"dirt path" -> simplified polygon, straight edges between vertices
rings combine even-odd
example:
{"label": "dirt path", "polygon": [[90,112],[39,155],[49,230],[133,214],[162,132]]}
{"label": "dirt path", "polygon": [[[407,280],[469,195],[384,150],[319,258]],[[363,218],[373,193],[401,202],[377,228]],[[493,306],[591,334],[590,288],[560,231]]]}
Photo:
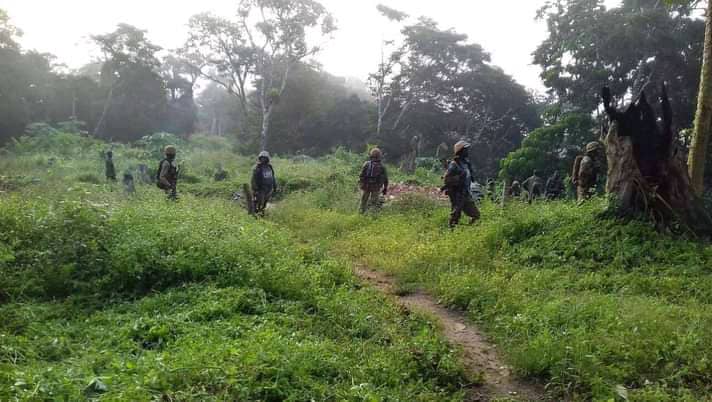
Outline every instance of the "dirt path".
{"label": "dirt path", "polygon": [[451,344],[461,347],[465,366],[473,374],[481,373],[485,383],[483,386],[473,387],[467,390],[467,401],[491,401],[499,398],[520,401],[548,401],[543,390],[533,385],[523,383],[515,379],[511,371],[500,359],[494,345],[488,342],[479,330],[467,320],[463,314],[448,309],[441,306],[430,296],[422,292],[401,296],[394,293],[395,283],[394,279],[382,273],[363,267],[358,267],[354,271],[362,280],[394,298],[397,303],[410,310],[425,313],[435,318],[440,324],[443,334]]}

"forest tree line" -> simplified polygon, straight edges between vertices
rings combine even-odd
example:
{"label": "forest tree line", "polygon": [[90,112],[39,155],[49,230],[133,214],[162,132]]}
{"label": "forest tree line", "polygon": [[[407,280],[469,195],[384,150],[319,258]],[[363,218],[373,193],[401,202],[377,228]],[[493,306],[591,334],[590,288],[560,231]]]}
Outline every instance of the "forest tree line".
{"label": "forest tree line", "polygon": [[312,30],[326,39],[337,27],[331,15],[317,1],[295,0],[287,13],[277,10],[263,22],[253,15],[261,0],[241,0],[235,16],[196,15],[188,21],[188,39],[181,49],[163,49],[150,41],[147,31],[125,24],[91,38],[101,57],[78,70],[69,70],[50,55],[20,47],[21,30],[0,10],[0,143],[23,134],[30,124],[41,122],[66,129],[80,130],[107,140],[127,142],[161,131],[187,136],[196,132],[235,137],[242,151],[255,151],[262,147],[277,153],[321,155],[340,147],[362,152],[368,143],[381,145],[392,163],[414,156],[426,157],[445,156],[443,147],[463,138],[473,143],[473,161],[479,177],[526,177],[536,168],[544,175],[556,170],[567,171],[584,144],[599,137],[603,120],[598,93],[606,85],[621,102],[645,88],[654,96],[659,83],[667,82],[677,132],[685,133],[693,124],[704,44],[705,21],[695,17],[689,2],[666,3],[654,0],[625,0],[616,8],[606,8],[600,0],[557,0],[542,6],[537,17],[547,22],[549,34],[532,55],[533,63],[539,66],[547,94],[533,94],[492,63],[488,51],[466,36],[425,17],[416,18],[381,5],[382,23],[400,27],[400,35],[372,45],[381,49],[384,58],[363,81],[332,76],[317,63],[319,48],[308,42]]}

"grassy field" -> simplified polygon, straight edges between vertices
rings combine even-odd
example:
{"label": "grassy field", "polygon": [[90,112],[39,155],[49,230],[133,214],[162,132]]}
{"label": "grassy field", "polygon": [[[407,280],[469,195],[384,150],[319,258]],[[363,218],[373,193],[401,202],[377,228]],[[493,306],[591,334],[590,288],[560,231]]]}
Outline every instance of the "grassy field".
{"label": "grassy field", "polygon": [[[181,201],[171,204],[154,186],[140,186],[135,197],[125,196],[118,185],[106,185],[101,178],[100,143],[68,137],[65,149],[39,144],[4,155],[0,167],[3,177],[0,207],[0,400],[261,400],[265,401],[342,400],[461,400],[460,385],[468,381],[454,351],[427,320],[397,308],[373,290],[363,288],[352,275],[350,266],[296,240],[288,231],[275,224],[250,218],[239,205],[227,198],[246,178],[252,161],[194,143],[186,145],[183,162],[194,176],[182,186]],[[313,185],[313,178],[326,173],[326,168],[283,160],[286,192]],[[141,162],[157,165],[143,150],[118,146],[114,151],[118,171]],[[209,177],[217,160],[234,175],[227,183],[214,183]]]}
{"label": "grassy field", "polygon": [[284,202],[274,218],[335,256],[393,274],[399,281],[401,293],[424,288],[447,305],[465,311],[472,320],[481,324],[504,350],[507,358],[521,376],[546,383],[549,390],[575,400],[687,401],[712,400],[712,295],[712,246],[659,234],[643,223],[610,221],[601,217],[607,203],[598,199],[580,207],[570,202],[539,203],[532,206],[515,202],[503,209],[488,202],[483,207],[483,220],[477,226],[446,230],[448,207],[426,199],[406,198],[387,206],[380,216],[359,218],[350,210],[337,207],[325,209],[310,208],[318,194],[302,194]]}
{"label": "grassy field", "polygon": [[[462,310],[491,336],[519,375],[547,385],[554,399],[610,401],[712,401],[712,245],[656,233],[647,224],[604,219],[605,199],[579,206],[569,202],[526,204],[515,202],[504,208],[485,202],[482,221],[477,226],[447,230],[448,205],[416,195],[401,197],[387,204],[379,215],[359,216],[355,181],[363,156],[340,151],[326,158],[275,158],[282,194],[266,220],[250,219],[230,195],[247,181],[252,159],[233,155],[227,142],[201,137],[180,144],[183,177],[180,202],[170,204],[154,186],[141,186],[132,198],[103,180],[100,153],[108,145],[68,135],[24,140],[0,155],[0,368],[0,400],[100,399],[105,400],[462,400],[461,385],[469,381],[454,350],[427,320],[394,307],[375,291],[362,287],[350,272],[353,265],[364,264],[396,276],[402,294],[423,288],[451,307]],[[118,173],[144,162],[154,170],[163,144],[176,139],[158,136],[137,147],[118,145],[114,149]],[[411,177],[392,171],[393,180],[436,185],[438,176],[421,170]],[[219,163],[231,173],[227,182],[214,182],[210,176]]]}

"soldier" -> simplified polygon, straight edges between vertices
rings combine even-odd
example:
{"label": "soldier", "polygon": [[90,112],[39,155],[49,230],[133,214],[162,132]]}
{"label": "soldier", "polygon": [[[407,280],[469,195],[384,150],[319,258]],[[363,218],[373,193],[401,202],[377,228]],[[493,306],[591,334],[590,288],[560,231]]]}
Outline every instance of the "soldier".
{"label": "soldier", "polygon": [[558,171],[555,171],[553,175],[549,177],[547,181],[545,190],[547,199],[552,200],[561,198],[565,191],[565,187],[563,182]]}
{"label": "soldier", "polygon": [[228,177],[228,172],[224,169],[222,165],[218,165],[214,174],[214,180],[217,182],[225,181]]}
{"label": "soldier", "polygon": [[470,224],[474,223],[480,218],[480,213],[473,199],[471,191],[471,185],[473,181],[472,174],[473,174],[471,165],[468,159],[470,144],[464,141],[460,141],[454,145],[454,160],[450,162],[444,177],[445,186],[444,186],[451,203],[451,214],[449,225],[452,228],[459,224],[460,217],[463,212],[471,218]]}
{"label": "soldier", "polygon": [[519,181],[515,180],[512,183],[511,190],[511,194],[513,198],[520,198],[521,196],[521,184]]}
{"label": "soldier", "polygon": [[536,169],[531,177],[530,177],[522,183],[522,187],[528,192],[528,202],[531,204],[535,198],[539,198],[543,195],[544,191],[544,187],[543,180],[538,174]]}
{"label": "soldier", "polygon": [[173,200],[177,200],[177,192],[178,170],[175,160],[177,152],[175,146],[166,146],[164,150],[165,158],[160,162],[156,178],[157,184],[158,187],[165,191],[169,199]]}
{"label": "soldier", "polygon": [[113,182],[117,181],[116,175],[116,171],[115,166],[113,160],[113,151],[108,151],[105,156],[105,174],[107,181]]}
{"label": "soldier", "polygon": [[258,156],[258,161],[253,171],[251,182],[255,209],[256,214],[264,216],[267,205],[271,198],[277,190],[277,184],[275,172],[270,162],[270,154],[266,151],[262,151]]}
{"label": "soldier", "polygon": [[599,142],[592,142],[586,145],[584,155],[580,155],[576,158],[572,174],[572,181],[576,188],[578,201],[582,201],[590,198],[594,194],[598,177],[601,173],[601,169],[597,161],[598,155],[603,147]]}
{"label": "soldier", "polygon": [[379,199],[381,192],[384,196],[387,194],[389,182],[386,168],[382,161],[382,153],[380,149],[374,147],[369,154],[369,161],[364,162],[359,178],[359,186],[362,192],[360,207],[360,211],[363,215],[370,207],[377,207],[379,203]]}
{"label": "soldier", "polygon": [[129,195],[133,195],[135,192],[135,188],[133,175],[128,171],[128,170],[124,172],[123,177],[123,181],[125,193]]}

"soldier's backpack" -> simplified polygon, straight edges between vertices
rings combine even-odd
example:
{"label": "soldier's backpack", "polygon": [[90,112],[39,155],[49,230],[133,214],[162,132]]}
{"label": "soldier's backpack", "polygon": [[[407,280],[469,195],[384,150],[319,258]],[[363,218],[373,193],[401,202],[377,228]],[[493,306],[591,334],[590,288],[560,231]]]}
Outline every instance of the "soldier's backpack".
{"label": "soldier's backpack", "polygon": [[383,174],[384,170],[382,163],[379,161],[368,161],[365,170],[365,180],[367,184],[379,184]]}
{"label": "soldier's backpack", "polygon": [[[446,170],[443,175],[444,187],[447,188],[454,188],[461,187],[463,183],[463,177],[465,173],[461,168],[459,173],[448,176],[449,164],[455,161],[449,161],[446,165]],[[459,169],[459,164],[458,167]]]}
{"label": "soldier's backpack", "polygon": [[[165,186],[161,183],[160,176],[162,168],[164,162],[168,162],[168,160],[167,159],[163,159],[159,164],[156,173],[155,177],[157,186],[161,189],[166,190]],[[178,169],[174,168],[172,170],[174,171],[168,173],[172,176],[177,176],[177,170]]]}

